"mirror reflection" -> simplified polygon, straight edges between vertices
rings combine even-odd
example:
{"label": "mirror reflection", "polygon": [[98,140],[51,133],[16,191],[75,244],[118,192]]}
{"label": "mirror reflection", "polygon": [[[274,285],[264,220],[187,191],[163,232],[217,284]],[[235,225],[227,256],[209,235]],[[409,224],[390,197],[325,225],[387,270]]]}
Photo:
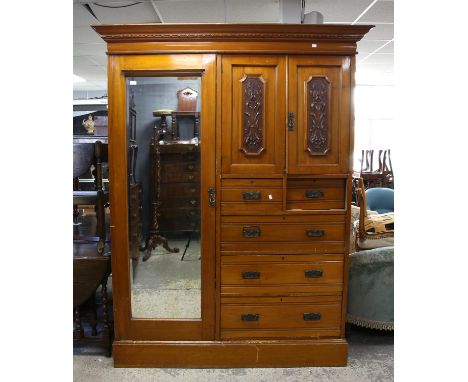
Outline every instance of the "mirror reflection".
{"label": "mirror reflection", "polygon": [[200,152],[201,136],[200,101],[201,77],[136,77],[127,79],[127,138],[128,146],[130,270],[132,296],[132,316],[138,318],[201,318],[200,189]]}

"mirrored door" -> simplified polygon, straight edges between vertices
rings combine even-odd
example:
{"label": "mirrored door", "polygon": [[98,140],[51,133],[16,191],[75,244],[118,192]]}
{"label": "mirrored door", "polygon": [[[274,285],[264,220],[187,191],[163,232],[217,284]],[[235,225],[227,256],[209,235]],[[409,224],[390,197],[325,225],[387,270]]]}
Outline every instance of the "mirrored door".
{"label": "mirrored door", "polygon": [[[214,192],[215,176],[214,98],[215,88],[214,55],[161,56],[129,57],[120,58],[120,82],[125,91],[118,94],[125,105],[125,128],[127,203],[127,230],[128,250],[125,257],[119,248],[115,251],[120,263],[125,260],[126,278],[118,271],[117,276],[122,285],[117,297],[117,304],[126,312],[125,325],[129,338],[162,339],[208,339],[214,337],[214,284],[215,218]],[[118,206],[118,215],[121,203],[113,199]]]}

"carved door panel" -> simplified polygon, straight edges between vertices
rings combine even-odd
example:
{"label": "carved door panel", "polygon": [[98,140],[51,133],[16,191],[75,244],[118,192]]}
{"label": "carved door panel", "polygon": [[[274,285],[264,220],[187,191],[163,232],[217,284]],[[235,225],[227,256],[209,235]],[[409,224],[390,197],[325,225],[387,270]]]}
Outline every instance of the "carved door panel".
{"label": "carved door panel", "polygon": [[348,153],[350,145],[350,94],[351,82],[349,57],[305,57],[291,56],[288,64],[289,88],[288,129],[288,174],[346,174],[349,170],[349,160]]}
{"label": "carved door panel", "polygon": [[284,171],[286,83],[286,73],[285,56],[224,56],[222,61],[222,174],[262,176],[280,176]]}

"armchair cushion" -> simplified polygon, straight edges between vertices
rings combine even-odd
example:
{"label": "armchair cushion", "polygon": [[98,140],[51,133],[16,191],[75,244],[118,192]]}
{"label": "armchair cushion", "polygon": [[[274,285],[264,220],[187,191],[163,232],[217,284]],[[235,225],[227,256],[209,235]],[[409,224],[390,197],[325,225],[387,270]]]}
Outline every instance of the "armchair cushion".
{"label": "armchair cushion", "polygon": [[394,190],[389,188],[376,187],[378,188],[372,188],[365,191],[366,199],[367,209],[371,210],[376,211],[381,214],[383,213],[394,212]]}
{"label": "armchair cushion", "polygon": [[393,330],[394,326],[394,247],[390,246],[357,252],[349,255],[350,270],[349,275],[347,321],[353,324],[374,329]]}

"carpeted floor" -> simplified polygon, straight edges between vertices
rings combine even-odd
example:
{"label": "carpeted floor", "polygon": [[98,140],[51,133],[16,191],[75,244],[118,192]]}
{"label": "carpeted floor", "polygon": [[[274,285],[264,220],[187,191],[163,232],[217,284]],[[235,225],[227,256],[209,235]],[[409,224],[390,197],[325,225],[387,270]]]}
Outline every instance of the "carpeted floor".
{"label": "carpeted floor", "polygon": [[376,331],[348,326],[349,356],[348,366],[339,368],[331,367],[304,368],[214,369],[121,369],[113,368],[113,360],[98,353],[99,349],[88,347],[75,347],[74,354],[74,382],[103,382],[107,381],[118,382],[136,381],[161,382],[169,381],[198,382],[224,381],[229,382],[239,381],[272,382],[276,381],[287,382],[299,381],[304,382],[314,381],[321,382],[385,382],[394,380],[393,375],[394,358],[393,333]]}

